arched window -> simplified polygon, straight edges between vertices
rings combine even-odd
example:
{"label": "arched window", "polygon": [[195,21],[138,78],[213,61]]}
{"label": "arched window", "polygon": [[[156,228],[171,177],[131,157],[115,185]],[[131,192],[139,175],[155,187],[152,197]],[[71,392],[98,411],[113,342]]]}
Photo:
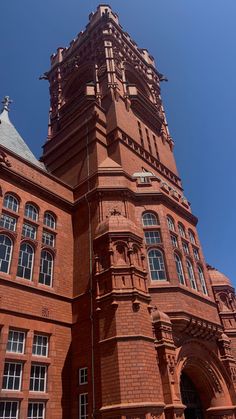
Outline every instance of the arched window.
{"label": "arched window", "polygon": [[178,223],[178,228],[180,236],[184,238],[186,237],[185,230],[184,226],[180,223]]}
{"label": "arched window", "polygon": [[12,249],[12,242],[8,236],[1,234],[0,237],[0,271],[3,272],[8,273],[9,271],[11,257]]}
{"label": "arched window", "polygon": [[3,206],[6,208],[11,210],[15,212],[18,212],[19,207],[19,203],[16,197],[10,194],[6,194],[4,197]]}
{"label": "arched window", "polygon": [[198,274],[202,289],[203,293],[206,295],[208,295],[207,288],[206,289],[206,284],[202,268],[199,265],[198,268]]}
{"label": "arched window", "polygon": [[37,208],[32,204],[28,203],[25,206],[25,211],[24,213],[25,217],[26,217],[34,221],[37,221],[38,219],[38,212]]}
{"label": "arched window", "polygon": [[56,227],[56,222],[55,217],[52,213],[48,212],[45,212],[44,217],[44,225],[50,228],[55,229]]}
{"label": "arched window", "polygon": [[157,217],[154,213],[149,212],[145,212],[147,213],[144,213],[142,217],[143,225],[145,226],[149,226],[158,225],[159,223],[159,221]]}
{"label": "arched window", "polygon": [[44,250],[41,253],[40,270],[39,279],[39,283],[49,286],[52,286],[52,282],[53,264],[53,256],[48,251]]}
{"label": "arched window", "polygon": [[188,231],[189,235],[189,238],[192,244],[196,244],[195,236],[193,232],[190,230]]}
{"label": "arched window", "polygon": [[195,290],[197,290],[197,287],[195,278],[193,268],[191,263],[188,259],[187,261],[187,266],[188,276],[190,281],[191,287]]}
{"label": "arched window", "polygon": [[157,249],[153,249],[148,252],[148,256],[149,266],[151,277],[152,280],[166,280],[166,275],[164,262],[163,255],[161,251]]}
{"label": "arched window", "polygon": [[185,280],[182,264],[180,257],[175,253],[174,255],[178,277],[180,284],[185,285]]}
{"label": "arched window", "polygon": [[175,227],[173,219],[169,216],[167,216],[167,223],[169,230],[174,231],[175,231]]}
{"label": "arched window", "polygon": [[32,247],[32,246],[25,242],[21,244],[19,256],[17,272],[17,276],[20,277],[30,280],[31,280],[32,276],[33,264],[34,251]]}

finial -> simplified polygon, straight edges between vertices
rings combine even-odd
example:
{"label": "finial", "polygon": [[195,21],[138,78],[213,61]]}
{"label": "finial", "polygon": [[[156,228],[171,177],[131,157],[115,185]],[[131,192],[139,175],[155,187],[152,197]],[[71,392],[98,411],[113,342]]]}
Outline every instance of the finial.
{"label": "finial", "polygon": [[5,96],[2,101],[3,106],[3,110],[6,110],[8,113],[10,109],[9,110],[9,105],[13,102],[10,98],[9,96]]}

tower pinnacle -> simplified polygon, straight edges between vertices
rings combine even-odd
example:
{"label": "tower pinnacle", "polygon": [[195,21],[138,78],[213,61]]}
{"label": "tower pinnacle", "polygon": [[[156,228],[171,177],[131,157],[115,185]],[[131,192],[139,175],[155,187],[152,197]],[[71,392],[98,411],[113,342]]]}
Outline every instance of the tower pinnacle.
{"label": "tower pinnacle", "polygon": [[5,110],[6,110],[8,113],[10,109],[9,106],[13,101],[14,100],[11,100],[9,96],[5,96],[2,101],[3,107],[2,111]]}

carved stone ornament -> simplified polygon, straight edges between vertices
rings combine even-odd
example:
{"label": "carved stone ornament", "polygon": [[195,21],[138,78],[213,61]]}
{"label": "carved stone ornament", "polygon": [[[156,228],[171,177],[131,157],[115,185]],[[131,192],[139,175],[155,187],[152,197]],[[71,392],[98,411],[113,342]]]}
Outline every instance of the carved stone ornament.
{"label": "carved stone ornament", "polygon": [[0,165],[4,165],[8,167],[11,167],[11,163],[10,162],[7,158],[7,155],[2,151],[0,151]]}

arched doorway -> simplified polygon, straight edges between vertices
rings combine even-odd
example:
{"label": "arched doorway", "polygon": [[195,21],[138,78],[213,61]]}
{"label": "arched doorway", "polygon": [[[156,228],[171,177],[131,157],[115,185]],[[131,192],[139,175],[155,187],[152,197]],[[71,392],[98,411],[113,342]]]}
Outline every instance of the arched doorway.
{"label": "arched doorway", "polygon": [[180,387],[181,393],[182,403],[187,406],[184,412],[185,418],[186,419],[204,419],[203,409],[202,408],[202,404],[198,393],[193,383],[186,373],[182,373],[181,376]]}

